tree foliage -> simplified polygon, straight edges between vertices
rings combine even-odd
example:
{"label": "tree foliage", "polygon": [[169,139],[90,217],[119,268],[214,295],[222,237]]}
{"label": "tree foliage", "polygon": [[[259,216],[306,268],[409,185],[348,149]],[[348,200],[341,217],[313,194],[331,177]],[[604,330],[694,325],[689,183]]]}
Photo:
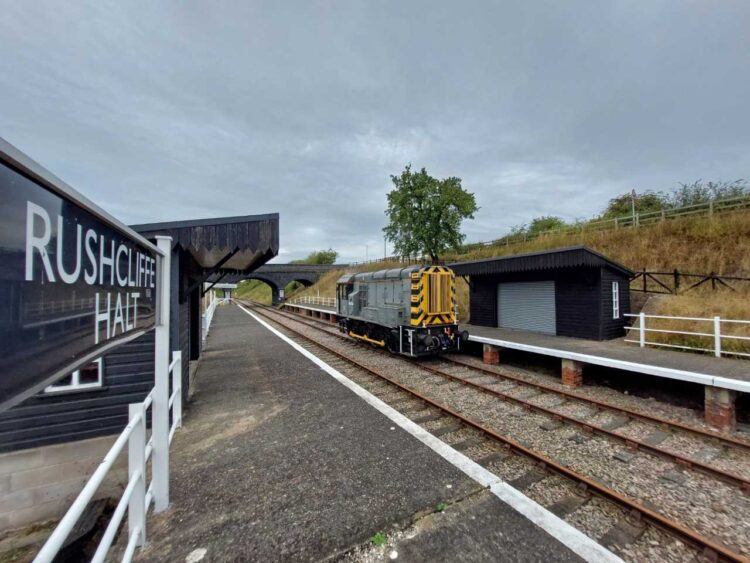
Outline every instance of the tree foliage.
{"label": "tree foliage", "polygon": [[389,224],[383,229],[387,239],[392,242],[396,253],[403,256],[427,255],[436,263],[444,251],[451,249],[458,250],[465,237],[460,231],[461,224],[464,219],[473,219],[474,213],[478,210],[474,194],[462,189],[460,178],[452,177],[439,180],[429,175],[424,168],[417,172],[413,172],[408,164],[399,176],[392,175],[391,179],[395,188],[387,195]]}
{"label": "tree foliage", "polygon": [[338,256],[337,252],[330,248],[325,250],[311,252],[306,258],[291,261],[291,263],[298,264],[334,264]]}
{"label": "tree foliage", "polygon": [[562,219],[555,216],[541,216],[532,220],[526,228],[526,233],[530,235],[536,235],[540,233],[565,227],[567,223]]}
{"label": "tree foliage", "polygon": [[610,200],[606,208],[600,217],[603,219],[610,219],[618,217],[631,216],[633,211],[633,199],[635,204],[635,212],[639,214],[654,212],[658,212],[669,207],[668,197],[660,192],[647,191],[640,194],[636,193],[634,199],[632,193],[628,193],[622,194]]}
{"label": "tree foliage", "polygon": [[673,207],[680,207],[701,204],[728,198],[744,196],[750,194],[750,190],[743,178],[732,182],[720,181],[715,182],[711,181],[705,182],[698,180],[691,183],[680,183],[679,188],[675,190],[668,196],[669,204]]}
{"label": "tree foliage", "polygon": [[[658,212],[664,209],[670,209],[694,205],[703,204],[728,198],[750,195],[750,189],[745,180],[740,179],[731,182],[721,181],[708,181],[698,180],[691,183],[680,183],[678,188],[669,193],[649,191],[635,194],[635,212],[639,214]],[[633,211],[633,192],[620,195],[610,200],[607,207],[602,213],[601,218],[607,219],[630,216]]]}

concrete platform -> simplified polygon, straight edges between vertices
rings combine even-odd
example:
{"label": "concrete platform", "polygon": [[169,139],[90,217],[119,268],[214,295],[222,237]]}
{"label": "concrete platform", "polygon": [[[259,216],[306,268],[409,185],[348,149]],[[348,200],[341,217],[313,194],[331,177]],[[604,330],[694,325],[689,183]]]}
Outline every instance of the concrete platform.
{"label": "concrete platform", "polygon": [[743,392],[750,392],[750,362],[746,361],[646,347],[642,348],[619,340],[605,341],[593,341],[568,337],[554,336],[524,331],[471,325],[462,325],[470,334],[471,341],[587,363],[723,388]]}
{"label": "concrete platform", "polygon": [[[171,449],[171,509],[149,519],[148,544],[136,557],[142,561],[183,561],[196,549],[206,549],[203,561],[310,561],[341,557],[354,547],[364,545],[377,532],[391,533],[416,523],[416,536],[398,541],[399,561],[580,561],[573,549],[593,560],[612,555],[582,536],[567,545],[541,529],[496,495],[497,486],[486,487],[395,422],[401,415],[388,417],[331,375],[331,368],[322,369],[235,305],[218,308],[196,378],[195,394]],[[549,526],[548,514],[536,513],[535,520]],[[436,504],[443,502],[450,504],[446,512],[436,513]]]}

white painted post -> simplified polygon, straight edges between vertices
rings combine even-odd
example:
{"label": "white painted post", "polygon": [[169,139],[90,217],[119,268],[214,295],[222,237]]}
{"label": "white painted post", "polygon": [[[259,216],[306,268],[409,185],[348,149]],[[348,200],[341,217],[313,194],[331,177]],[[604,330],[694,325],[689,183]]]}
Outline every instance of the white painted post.
{"label": "white painted post", "polygon": [[152,466],[155,512],[161,512],[167,509],[169,504],[169,366],[170,296],[170,266],[172,237],[156,236],[157,246],[164,253],[164,257],[160,258],[157,291],[158,307],[157,324],[155,330],[155,382],[153,394],[152,417],[152,432],[154,445]]}
{"label": "white painted post", "polygon": [[173,351],[173,358],[175,362],[172,374],[172,386],[173,392],[178,389],[180,390],[176,394],[172,409],[172,416],[176,427],[179,428],[182,426],[182,392],[181,388],[182,382],[182,358],[181,351]]}
{"label": "white painted post", "polygon": [[646,318],[645,313],[641,312],[639,315],[639,331],[640,347],[645,347],[646,336],[646,332],[645,328]]}
{"label": "white painted post", "polygon": [[129,420],[132,421],[135,417],[140,416],[140,421],[133,429],[128,442],[128,475],[130,481],[137,472],[141,474],[134,488],[129,501],[128,510],[128,529],[131,535],[136,529],[140,529],[139,536],[136,545],[141,546],[145,544],[146,538],[146,509],[145,505],[146,485],[146,468],[145,459],[146,437],[146,410],[143,403],[130,403],[129,408]]}
{"label": "white painted post", "polygon": [[719,316],[714,316],[714,335],[715,357],[721,357],[721,320]]}
{"label": "white painted post", "polygon": [[204,309],[204,310],[201,316],[201,347],[204,345],[207,337],[208,327],[208,309]]}

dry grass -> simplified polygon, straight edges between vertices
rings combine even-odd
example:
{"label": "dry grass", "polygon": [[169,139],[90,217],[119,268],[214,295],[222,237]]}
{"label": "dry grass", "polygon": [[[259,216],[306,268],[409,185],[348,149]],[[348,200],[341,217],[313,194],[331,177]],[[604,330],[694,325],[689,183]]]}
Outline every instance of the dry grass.
{"label": "dry grass", "polygon": [[405,267],[405,264],[395,261],[391,262],[378,262],[354,266],[346,269],[338,270],[333,270],[322,276],[320,280],[311,286],[300,291],[294,296],[308,296],[335,297],[336,289],[336,281],[346,272],[364,272]]}
{"label": "dry grass", "polygon": [[[634,270],[669,271],[676,269],[688,273],[705,273],[714,272],[721,275],[750,276],[750,212],[745,211],[712,217],[698,217],[678,219],[637,229],[627,228],[617,230],[560,235],[549,235],[526,243],[507,246],[501,245],[476,249],[463,254],[444,256],[447,262],[523,253],[584,244]],[[650,304],[647,312],[651,314],[711,318],[716,315],[732,319],[750,319],[750,283],[736,285],[741,290],[735,293],[725,290],[713,292],[709,289],[695,290],[682,295],[661,297]],[[329,297],[334,297],[336,281],[345,271],[338,270],[327,273],[319,282],[296,294]],[[659,342],[706,348],[713,345],[713,338],[649,333],[649,339]],[[652,321],[654,328],[703,332],[711,332],[712,324],[686,321]],[[468,284],[461,278],[457,278],[457,295],[460,323],[469,322],[469,297]],[[352,267],[349,271],[357,272],[402,267],[400,262],[382,262]],[[750,341],[724,339],[723,345],[726,350],[750,352]],[[726,334],[750,336],[750,325],[725,325]]]}
{"label": "dry grass", "polygon": [[675,269],[686,272],[705,273],[714,272],[718,274],[750,276],[750,212],[739,212],[713,217],[701,217],[677,219],[645,227],[573,234],[548,235],[529,242],[507,246],[501,245],[477,249],[465,254],[448,256],[447,260],[465,260],[538,251],[583,244],[634,270],[652,270],[671,271]]}
{"label": "dry grass", "polygon": [[[750,320],[750,293],[722,291],[713,292],[705,291],[685,294],[660,296],[651,301],[643,311],[648,314],[712,319],[716,315],[723,319]],[[677,334],[646,332],[647,341],[697,348],[712,349],[714,345],[713,328],[713,321],[699,321],[660,319],[648,319],[646,327],[656,329],[705,333],[712,336],[681,335]],[[732,323],[722,323],[721,330],[723,335],[750,337],[750,324]],[[750,353],[750,341],[727,338],[722,338],[722,349],[726,351],[746,353]],[[633,329],[630,338],[638,340],[638,331]],[[637,321],[634,326],[640,326]]]}

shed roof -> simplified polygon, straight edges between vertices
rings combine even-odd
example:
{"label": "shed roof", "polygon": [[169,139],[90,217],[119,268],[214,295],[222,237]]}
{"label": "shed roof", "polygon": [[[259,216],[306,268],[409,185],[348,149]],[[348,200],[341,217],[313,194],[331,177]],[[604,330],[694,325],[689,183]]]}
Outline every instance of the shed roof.
{"label": "shed roof", "polygon": [[279,246],[279,213],[216,218],[133,225],[133,229],[148,238],[161,235],[172,237],[174,244],[189,252],[200,266],[205,269],[213,268],[229,253],[238,249],[222,266],[222,270],[245,272],[253,270],[277,255]]}
{"label": "shed roof", "polygon": [[573,246],[544,251],[448,264],[457,275],[484,275],[530,271],[553,270],[565,268],[586,267],[609,268],[631,278],[635,274],[626,267],[585,246]]}

